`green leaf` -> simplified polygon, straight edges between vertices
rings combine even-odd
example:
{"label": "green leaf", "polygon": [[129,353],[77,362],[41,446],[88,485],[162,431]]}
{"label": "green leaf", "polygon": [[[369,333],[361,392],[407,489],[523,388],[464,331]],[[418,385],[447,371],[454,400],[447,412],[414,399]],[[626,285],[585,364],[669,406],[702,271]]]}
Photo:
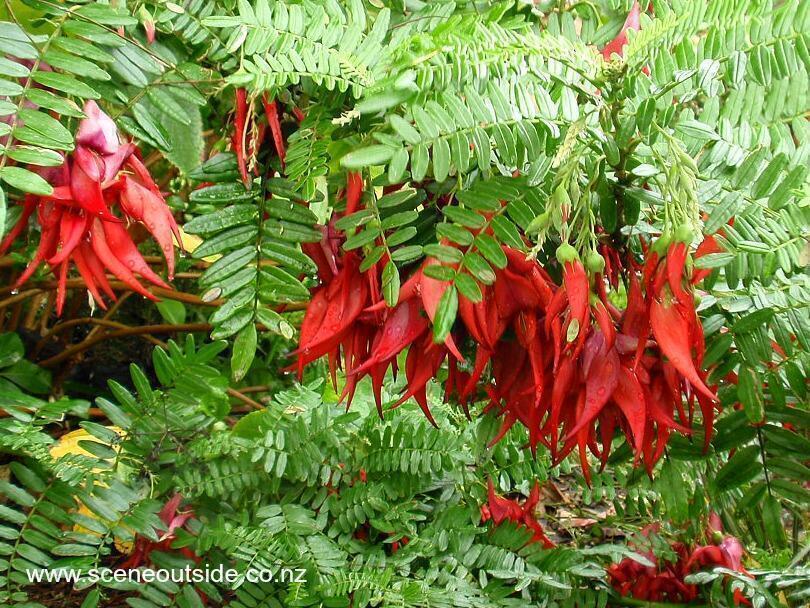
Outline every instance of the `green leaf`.
{"label": "green leaf", "polygon": [[787,541],[785,531],[785,527],[782,521],[782,507],[778,500],[768,493],[764,498],[762,502],[762,509],[763,521],[766,537],[773,547],[778,549],[786,546]]}
{"label": "green leaf", "polygon": [[388,119],[391,125],[399,136],[400,135],[408,144],[415,145],[421,143],[421,137],[418,131],[410,123],[400,116],[396,114],[391,114]]}
{"label": "green leaf", "polygon": [[241,380],[247,373],[254,359],[257,347],[257,333],[255,324],[249,322],[238,333],[234,341],[231,361],[232,379],[237,382]]}
{"label": "green leaf", "polygon": [[224,321],[217,325],[211,333],[211,339],[216,340],[223,339],[232,336],[249,323],[253,322],[254,316],[252,307],[250,308],[243,308],[234,314],[230,316]]}
{"label": "green leaf", "polygon": [[482,256],[475,252],[469,252],[464,257],[464,265],[475,278],[483,284],[490,285],[495,282],[496,276],[493,270]]}
{"label": "green leaf", "polygon": [[74,101],[57,96],[50,92],[40,89],[34,88],[27,91],[27,96],[28,100],[40,107],[54,111],[64,116],[80,118],[84,116],[82,110]]}
{"label": "green leaf", "polygon": [[168,323],[177,325],[185,323],[186,315],[186,309],[184,303],[174,300],[164,299],[154,304],[161,315]]}
{"label": "green leaf", "polygon": [[486,259],[497,268],[501,269],[506,267],[508,261],[505,253],[500,245],[493,237],[482,232],[475,238],[475,244],[480,252]]}
{"label": "green leaf", "polygon": [[53,188],[47,181],[37,174],[20,167],[15,167],[7,166],[0,169],[0,178],[5,182],[11,186],[25,192],[42,196],[47,196],[53,193]]}
{"label": "green leaf", "polygon": [[[81,604],[80,608],[97,608],[99,604],[100,598],[100,590],[97,588],[93,588],[85,597]],[[187,586],[183,589],[191,589],[191,586]]]}
{"label": "green leaf", "polygon": [[[57,120],[42,112],[23,108],[18,112],[18,117],[24,126],[15,129],[15,138],[31,143],[70,151],[73,147],[73,138],[70,132]],[[35,141],[30,141],[23,136],[35,135]],[[41,140],[50,143],[40,144]]]}
{"label": "green leaf", "polygon": [[93,62],[55,48],[50,48],[45,54],[43,58],[44,62],[50,66],[75,75],[102,81],[107,81],[112,78],[107,72],[99,67]]}
{"label": "green leaf", "polygon": [[[235,226],[255,221],[258,215],[258,208],[254,205],[234,205],[225,209],[209,214],[195,217],[184,226],[185,231],[190,234],[207,235]],[[205,189],[207,190],[218,187],[213,186]],[[242,186],[236,185],[237,189]]]}
{"label": "green leaf", "polygon": [[736,259],[736,255],[734,253],[726,252],[724,253],[714,253],[705,255],[695,260],[694,265],[696,268],[705,269],[717,268],[725,266],[732,262]]}
{"label": "green leaf", "polygon": [[[165,153],[167,159],[180,169],[183,173],[188,174],[199,166],[204,154],[205,143],[202,136],[203,125],[199,106],[182,99],[178,99],[174,102],[178,109],[171,114],[166,111],[167,105],[157,106],[161,111],[161,120],[171,144],[171,149]],[[160,91],[165,97],[164,101],[172,98],[167,93]],[[181,111],[184,116],[185,120],[179,120],[178,115]]]}
{"label": "green leaf", "polygon": [[21,339],[19,335],[15,333],[5,333],[0,335],[0,369],[14,364],[23,358],[24,354],[24,347]]}
{"label": "green leaf", "polygon": [[409,159],[408,149],[404,148],[400,148],[392,156],[389,166],[388,177],[389,183],[395,184],[401,182],[406,171]]}
{"label": "green leaf", "polygon": [[455,277],[455,285],[462,296],[475,303],[480,302],[483,297],[481,290],[477,282],[469,275],[465,273],[457,273]]}
{"label": "green leaf", "polygon": [[773,318],[775,311],[770,308],[764,308],[747,314],[736,321],[732,327],[732,331],[736,334],[742,334],[751,332],[767,325],[769,321]]}
{"label": "green leaf", "polygon": [[455,263],[461,262],[463,255],[461,251],[455,247],[433,243],[434,244],[425,245],[423,248],[425,255],[433,257],[442,262]]}
{"label": "green leaf", "polygon": [[363,99],[355,105],[355,110],[361,114],[375,114],[399,105],[408,99],[413,96],[413,92],[406,89],[395,89],[391,88],[382,91],[372,96]]}
{"label": "green leaf", "polygon": [[100,99],[101,95],[93,88],[71,76],[62,73],[37,71],[33,73],[32,78],[37,83],[58,91],[71,95],[87,99]]}
{"label": "green leaf", "polygon": [[292,339],[295,334],[295,329],[287,320],[274,310],[267,308],[259,307],[256,312],[256,320],[271,332],[282,336],[287,339]]}
{"label": "green leaf", "polygon": [[697,120],[686,120],[676,125],[676,130],[687,136],[703,141],[708,140],[717,140],[721,138],[719,136],[711,127],[705,123]]}
{"label": "green leaf", "polygon": [[762,380],[757,372],[752,368],[741,366],[739,371],[738,390],[738,396],[743,406],[749,420],[753,423],[759,423],[763,421],[765,416],[763,395],[762,394]]}
{"label": "green leaf", "polygon": [[447,178],[450,167],[450,149],[446,139],[438,139],[433,146],[433,173],[436,181],[441,182]]}
{"label": "green leaf", "polygon": [[217,153],[193,170],[189,172],[189,177],[197,181],[222,182],[232,182],[239,177],[236,155],[231,153]]}
{"label": "green leaf", "polygon": [[15,82],[12,82],[4,79],[0,79],[0,95],[5,96],[11,97],[15,97],[21,95],[24,90],[22,86]]}
{"label": "green leaf", "polygon": [[758,461],[759,450],[758,446],[749,446],[737,451],[729,460],[717,473],[714,480],[714,484],[717,489],[722,492],[736,488],[752,480],[762,472],[762,464]]}
{"label": "green leaf", "polygon": [[350,170],[359,170],[368,167],[386,164],[393,156],[395,149],[384,145],[372,145],[349,153],[341,159],[341,165]]}
{"label": "green leaf", "polygon": [[425,266],[423,270],[424,274],[429,277],[441,281],[453,281],[456,274],[455,270],[451,267],[439,264],[431,264]]}
{"label": "green leaf", "polygon": [[159,113],[153,109],[151,105],[143,102],[134,105],[132,109],[132,113],[135,118],[137,123],[156,145],[160,149],[166,151],[172,150],[172,143],[169,139],[170,135],[160,120]]}
{"label": "green leaf", "polygon": [[775,479],[771,481],[771,487],[774,493],[804,508],[810,503],[810,492],[799,484],[783,479]]}
{"label": "green leaf", "polygon": [[400,288],[400,276],[397,268],[393,261],[389,261],[384,268],[382,275],[382,285],[383,295],[386,303],[389,307],[393,307],[398,303]]}
{"label": "green leaf", "polygon": [[434,319],[433,336],[434,343],[440,343],[444,342],[451,330],[456,318],[458,307],[458,294],[455,286],[449,286],[445,291],[439,302]]}
{"label": "green leaf", "polygon": [[14,160],[20,163],[27,164],[52,167],[61,165],[65,162],[63,156],[57,152],[49,149],[30,146],[16,146],[8,150],[7,155]]}
{"label": "green leaf", "polygon": [[411,171],[412,179],[416,182],[421,182],[426,176],[429,163],[428,147],[424,144],[419,144],[414,147],[411,154]]}

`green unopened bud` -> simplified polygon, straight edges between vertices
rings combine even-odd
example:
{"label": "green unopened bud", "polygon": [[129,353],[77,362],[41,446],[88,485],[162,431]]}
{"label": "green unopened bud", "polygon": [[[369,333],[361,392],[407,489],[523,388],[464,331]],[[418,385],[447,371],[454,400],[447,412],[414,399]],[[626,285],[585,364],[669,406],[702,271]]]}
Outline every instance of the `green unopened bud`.
{"label": "green unopened bud", "polygon": [[571,201],[567,188],[561,184],[555,189],[550,198],[550,203],[554,206],[558,208],[570,207]]}
{"label": "green unopened bud", "polygon": [[674,234],[674,238],[676,242],[691,244],[694,239],[694,232],[690,226],[686,224],[681,224],[683,225],[678,226]]}
{"label": "green unopened bud", "polygon": [[562,265],[568,262],[572,262],[579,259],[579,255],[574,247],[567,243],[563,243],[556,249],[556,258]]}
{"label": "green unopened bud", "polygon": [[667,231],[662,234],[652,245],[651,250],[659,255],[664,255],[671,242],[672,238],[672,234]]}
{"label": "green unopened bud", "polygon": [[534,218],[526,229],[526,234],[535,234],[546,228],[549,224],[550,218],[550,211],[545,211],[539,215]]}
{"label": "green unopened bud", "polygon": [[585,265],[587,270],[593,273],[601,273],[604,269],[605,265],[605,261],[602,255],[595,251],[590,251],[587,255],[585,259]]}

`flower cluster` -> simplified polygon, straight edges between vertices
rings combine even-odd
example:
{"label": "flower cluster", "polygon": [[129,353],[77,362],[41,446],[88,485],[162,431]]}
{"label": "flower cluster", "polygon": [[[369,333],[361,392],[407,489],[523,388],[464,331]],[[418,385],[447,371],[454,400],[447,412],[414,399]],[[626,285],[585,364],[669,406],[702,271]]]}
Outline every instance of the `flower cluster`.
{"label": "flower cluster", "polygon": [[166,260],[169,278],[173,278],[174,266],[173,234],[180,244],[179,230],[162,194],[139,157],[138,148],[132,143],[122,143],[114,122],[94,101],[88,101],[84,108],[85,118],[81,121],[76,134],[76,148],[61,165],[42,174],[54,188],[48,196],[27,195],[23,203],[23,214],[0,245],[0,254],[5,253],[26,227],[31,216],[35,214],[41,231],[39,244],[32,260],[16,282],[15,288],[25,283],[42,263],[46,263],[58,278],[56,303],[57,313],[61,314],[66,295],[66,284],[70,263],[74,264],[94,300],[104,309],[105,305],[101,291],[114,301],[115,295],[106,277],[107,270],[134,291],[150,299],[156,299],[137,279],[136,275],[157,286],[169,287],[143,259],[127,229],[129,223],[141,223],[158,243]]}
{"label": "flower cluster", "polygon": [[[658,559],[651,548],[639,552],[654,565],[645,565],[628,557],[608,568],[608,575],[611,585],[622,595],[645,601],[662,601],[687,604],[700,598],[700,588],[696,585],[686,582],[684,578],[697,571],[719,567],[749,575],[741,563],[744,549],[739,540],[732,536],[724,536],[719,531],[714,534],[716,542],[705,545],[688,546],[679,542],[672,543],[669,548],[670,556]],[[741,592],[735,588],[734,593],[734,605],[750,605]],[[658,530],[654,527],[642,531],[643,536],[647,537]]]}
{"label": "flower cluster", "polygon": [[[707,442],[711,435],[717,400],[703,369],[704,335],[695,310],[689,230],[680,230],[645,247],[641,261],[628,253],[625,260],[608,246],[602,246],[605,257],[592,250],[583,262],[572,246],[563,244],[546,267],[511,247],[501,246],[506,264],[496,271],[493,284],[481,286],[482,298],[476,302],[459,295],[457,324],[442,343],[434,343],[432,322],[449,283],[431,277],[428,268],[441,262],[429,257],[402,286],[397,306],[388,309],[380,289],[385,258],[363,271],[356,253],[340,251],[343,236],[331,225],[323,228],[323,241],[304,246],[317,265],[322,284],[315,288],[302,324],[296,366],[299,376],[307,364],[326,355],[333,379],[342,367],[347,379],[342,396],[350,403],[359,380],[369,375],[380,412],[382,383],[388,370],[398,372],[398,354],[409,348],[405,362],[406,390],[394,407],[413,396],[432,423],[425,387],[447,360],[446,397],[454,396],[467,413],[469,401],[486,395],[487,409],[503,416],[496,442],[518,421],[528,429],[531,450],[543,444],[557,462],[577,449],[586,479],[590,479],[588,451],[606,463],[616,431],[622,431],[634,449],[635,459],[651,470],[662,454],[672,431],[690,434],[696,407],[700,409]],[[350,174],[346,190],[347,212],[357,209],[363,184]],[[607,291],[626,293],[627,305],[620,311]]]}

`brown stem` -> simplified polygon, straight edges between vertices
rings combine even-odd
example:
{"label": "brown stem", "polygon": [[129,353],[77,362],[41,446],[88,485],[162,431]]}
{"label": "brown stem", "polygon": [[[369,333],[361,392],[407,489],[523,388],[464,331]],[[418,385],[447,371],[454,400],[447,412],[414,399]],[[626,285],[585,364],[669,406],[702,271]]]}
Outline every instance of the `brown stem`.
{"label": "brown stem", "polygon": [[171,324],[149,325],[118,330],[95,336],[71,347],[59,354],[38,363],[41,367],[52,367],[89,348],[107,339],[157,333],[167,333],[203,331],[208,332],[213,328],[209,323],[188,323],[186,324]]}
{"label": "brown stem", "polygon": [[228,388],[226,392],[230,396],[250,406],[255,409],[263,409],[264,406],[245,395],[242,392],[232,388]]}
{"label": "brown stem", "polygon": [[[157,287],[150,287],[150,292],[159,297],[179,301],[190,304],[203,306],[214,307],[222,305],[225,301],[220,299],[207,302],[193,294]],[[0,301],[0,308],[22,301],[43,290],[57,289],[57,281],[39,281],[32,282],[26,291],[15,294],[4,300]],[[66,289],[85,289],[86,285],[79,277],[66,281]],[[121,281],[111,280],[110,285],[114,290],[123,291],[128,291],[129,287]],[[12,293],[15,289],[10,286],[0,287],[0,294]]]}
{"label": "brown stem", "polygon": [[46,329],[48,325],[48,321],[55,307],[55,293],[51,292],[49,295],[48,299],[41,316],[40,317],[39,333],[42,333]]}
{"label": "brown stem", "polygon": [[[25,291],[15,294],[10,297],[0,301],[0,310],[7,307],[27,299],[41,292],[41,289],[29,289]],[[0,288],[0,293],[6,292],[10,293],[14,290],[11,288]]]}
{"label": "brown stem", "polygon": [[[98,328],[111,328],[121,330],[129,330],[133,327],[121,323],[104,319],[98,319],[90,317],[70,319],[55,326],[42,337],[44,339],[52,335],[66,330],[76,326],[85,325],[94,325]],[[163,342],[147,334],[139,335],[156,346],[164,345]]]}
{"label": "brown stem", "polygon": [[266,385],[260,385],[258,386],[242,387],[244,388],[240,389],[242,393],[255,393],[266,392],[270,390],[270,387]]}

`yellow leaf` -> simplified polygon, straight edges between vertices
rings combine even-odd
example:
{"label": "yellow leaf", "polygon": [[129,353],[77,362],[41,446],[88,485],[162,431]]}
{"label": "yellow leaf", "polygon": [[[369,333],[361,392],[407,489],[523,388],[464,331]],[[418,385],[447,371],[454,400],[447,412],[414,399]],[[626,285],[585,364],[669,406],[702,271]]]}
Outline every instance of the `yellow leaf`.
{"label": "yellow leaf", "polygon": [[[50,454],[55,460],[68,455],[82,455],[92,457],[91,453],[79,445],[79,442],[96,440],[86,429],[81,428],[64,435],[50,448]],[[114,543],[117,550],[124,554],[129,554],[133,550],[134,544],[132,540],[114,536]],[[100,521],[104,521],[89,509],[85,504],[79,503],[75,513]],[[98,533],[85,528],[76,523],[73,528],[74,532],[99,536]],[[107,426],[106,428],[118,434],[122,439],[126,437],[126,432],[118,426]],[[116,443],[107,447],[111,447],[117,454],[120,450],[120,444]],[[94,468],[92,472],[102,472],[101,468]],[[97,485],[104,486],[103,482],[97,481]],[[111,522],[104,522],[107,526]]]}
{"label": "yellow leaf", "polygon": [[[182,243],[182,247],[187,253],[192,253],[203,243],[203,239],[198,236],[185,233],[182,227],[178,227]],[[217,254],[201,258],[205,261],[211,263],[215,261],[221,257],[221,254]],[[179,246],[176,237],[172,237],[176,246]]]}

